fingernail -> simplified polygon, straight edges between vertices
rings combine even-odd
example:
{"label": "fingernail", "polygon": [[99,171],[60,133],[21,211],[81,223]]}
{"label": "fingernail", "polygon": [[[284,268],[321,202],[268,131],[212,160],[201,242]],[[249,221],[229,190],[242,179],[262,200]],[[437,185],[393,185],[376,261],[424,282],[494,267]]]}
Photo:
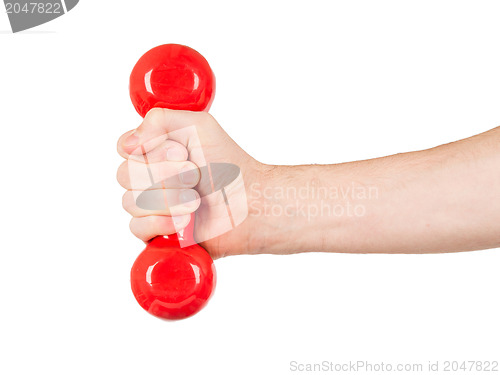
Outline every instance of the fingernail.
{"label": "fingernail", "polygon": [[179,196],[179,199],[181,203],[186,203],[195,201],[197,198],[197,194],[192,190],[185,190],[181,192]]}
{"label": "fingernail", "polygon": [[124,144],[125,147],[130,147],[137,146],[139,142],[139,138],[138,137],[135,133],[135,131],[125,139]]}
{"label": "fingernail", "polygon": [[187,185],[191,185],[197,182],[198,180],[198,174],[197,170],[192,168],[186,167],[185,167],[181,169],[180,174],[180,178],[181,182]]}

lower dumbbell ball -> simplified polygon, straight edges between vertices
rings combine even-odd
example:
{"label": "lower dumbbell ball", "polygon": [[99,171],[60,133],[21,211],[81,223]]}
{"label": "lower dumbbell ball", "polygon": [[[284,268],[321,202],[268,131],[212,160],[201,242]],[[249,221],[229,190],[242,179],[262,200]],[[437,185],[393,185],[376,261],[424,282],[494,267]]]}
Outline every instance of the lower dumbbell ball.
{"label": "lower dumbbell ball", "polygon": [[181,248],[176,240],[159,236],[152,240],[136,260],[131,271],[131,285],[133,293],[137,301],[146,311],[159,318],[170,320],[184,319],[195,314],[205,306],[213,293],[216,283],[216,272],[212,259],[204,249],[198,245],[193,245]]}

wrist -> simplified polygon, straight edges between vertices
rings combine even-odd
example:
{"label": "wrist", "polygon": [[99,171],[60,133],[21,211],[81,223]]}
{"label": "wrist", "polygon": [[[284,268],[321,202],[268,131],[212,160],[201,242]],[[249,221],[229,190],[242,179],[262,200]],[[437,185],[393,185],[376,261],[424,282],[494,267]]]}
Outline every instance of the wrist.
{"label": "wrist", "polygon": [[[280,166],[262,165],[259,172],[259,178],[254,180],[253,184],[248,184],[247,193],[249,205],[249,219],[255,229],[251,245],[254,253],[290,254],[300,252],[333,251],[325,248],[326,244],[339,243],[335,238],[342,235],[342,227],[348,224],[353,218],[358,208],[354,206],[351,198],[340,193],[347,191],[341,178],[335,178],[334,166]],[[321,178],[328,171],[328,179]]]}

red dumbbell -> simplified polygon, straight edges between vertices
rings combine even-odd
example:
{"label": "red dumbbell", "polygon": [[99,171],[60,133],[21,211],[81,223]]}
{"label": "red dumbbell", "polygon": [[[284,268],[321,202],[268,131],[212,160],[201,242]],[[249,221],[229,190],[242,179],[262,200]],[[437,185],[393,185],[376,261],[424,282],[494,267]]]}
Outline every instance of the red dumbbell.
{"label": "red dumbbell", "polygon": [[[194,213],[190,222],[181,235],[177,233],[169,236],[159,236],[150,241],[136,260],[131,271],[131,287],[136,300],[146,311],[159,318],[171,320],[182,319],[193,315],[203,308],[213,293],[216,282],[216,273],[214,264],[208,253],[193,241]],[[144,117],[151,108],[158,107],[180,110],[201,111],[208,111],[215,96],[215,77],[208,63],[203,56],[193,49],[186,46],[175,44],[166,44],[154,48],[144,54],[135,65],[130,76],[130,97],[137,112]]]}

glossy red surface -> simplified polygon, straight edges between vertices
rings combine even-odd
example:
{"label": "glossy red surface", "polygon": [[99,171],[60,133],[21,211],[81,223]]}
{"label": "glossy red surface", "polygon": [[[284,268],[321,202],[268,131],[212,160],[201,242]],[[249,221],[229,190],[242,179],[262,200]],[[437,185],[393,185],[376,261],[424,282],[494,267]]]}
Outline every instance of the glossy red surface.
{"label": "glossy red surface", "polygon": [[[136,300],[146,311],[159,318],[173,320],[186,318],[195,314],[204,307],[213,293],[216,283],[216,273],[214,264],[209,254],[193,241],[194,213],[188,226],[183,231],[183,235],[158,236],[150,242],[136,260],[131,271],[131,287]],[[130,78],[130,96],[137,111],[143,117],[152,107],[162,107],[174,109],[197,111],[208,110],[214,98],[215,92],[215,78],[206,60],[196,51],[188,47],[175,44],[168,44],[154,48],[143,55],[134,68]]]}
{"label": "glossy red surface", "polygon": [[152,107],[160,107],[179,110],[202,111],[208,111],[215,95],[215,77],[208,63],[204,57],[192,48],[176,44],[166,44],[154,48],[145,53],[136,64],[130,76],[130,97],[137,112],[143,117]]}
{"label": "glossy red surface", "polygon": [[197,244],[181,248],[176,236],[163,237],[159,236],[153,239],[135,261],[131,271],[131,284],[133,293],[139,304],[147,311],[157,317],[170,320],[182,319],[193,315],[199,311],[206,305],[214,290],[216,282],[216,276],[215,267],[210,256],[202,247]]}

